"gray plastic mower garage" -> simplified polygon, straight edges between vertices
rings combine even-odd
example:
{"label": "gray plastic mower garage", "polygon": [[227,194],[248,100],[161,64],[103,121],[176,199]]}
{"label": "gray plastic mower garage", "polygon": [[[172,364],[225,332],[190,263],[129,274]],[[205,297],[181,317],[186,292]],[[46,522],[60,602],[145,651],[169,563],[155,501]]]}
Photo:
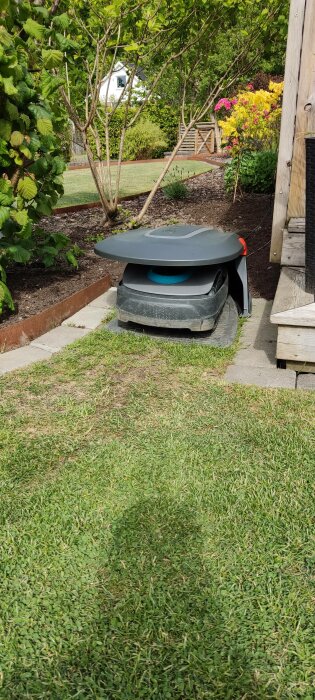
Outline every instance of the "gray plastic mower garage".
{"label": "gray plastic mower garage", "polygon": [[95,252],[102,257],[127,262],[123,277],[117,291],[117,313],[119,322],[172,329],[188,329],[195,332],[211,331],[216,325],[228,297],[232,297],[240,315],[249,316],[251,309],[251,303],[248,287],[245,242],[236,235],[207,227],[184,225],[177,225],[150,229],[139,229],[109,237],[95,246]]}

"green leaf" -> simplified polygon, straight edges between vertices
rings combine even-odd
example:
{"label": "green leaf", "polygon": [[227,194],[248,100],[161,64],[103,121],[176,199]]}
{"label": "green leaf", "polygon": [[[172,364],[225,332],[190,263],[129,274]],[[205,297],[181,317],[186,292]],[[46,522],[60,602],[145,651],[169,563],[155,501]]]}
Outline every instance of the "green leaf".
{"label": "green leaf", "polygon": [[56,49],[42,49],[42,56],[45,69],[51,69],[56,68],[63,63],[63,52]]}
{"label": "green leaf", "polygon": [[8,255],[16,262],[21,263],[25,263],[29,261],[31,257],[31,252],[22,246],[20,245],[11,245],[13,246],[9,246],[6,250]]}
{"label": "green leaf", "polygon": [[21,145],[19,148],[20,152],[28,159],[30,160],[33,158],[33,154],[32,153],[28,147],[27,145]]}
{"label": "green leaf", "polygon": [[45,27],[29,17],[23,25],[23,28],[26,33],[34,38],[38,40],[42,39],[45,31]]}
{"label": "green leaf", "polygon": [[13,147],[17,147],[21,145],[22,144],[24,140],[24,136],[21,132],[17,131],[13,131],[11,135],[10,142]]}
{"label": "green leaf", "polygon": [[50,119],[50,112],[44,107],[40,104],[35,103],[31,103],[27,106],[32,115],[37,119],[42,118],[46,118]]}
{"label": "green leaf", "polygon": [[11,133],[11,123],[3,119],[0,119],[0,137],[8,141],[10,139]]}
{"label": "green leaf", "polygon": [[38,131],[41,135],[46,136],[53,135],[53,127],[52,122],[50,119],[46,118],[41,118],[36,120],[38,121],[36,122]]}
{"label": "green leaf", "polygon": [[[64,171],[66,166],[64,161],[62,157],[58,156],[55,156],[53,160],[53,166],[52,171],[57,177],[63,173]],[[56,179],[56,184],[60,181]]]}
{"label": "green leaf", "polygon": [[52,22],[53,25],[63,30],[67,29],[70,23],[70,20],[67,14],[68,13],[62,13],[62,14],[54,16]]}
{"label": "green leaf", "polygon": [[1,314],[3,310],[3,306],[6,305],[9,309],[13,311],[14,309],[14,303],[10,292],[6,284],[2,281],[0,281],[0,312]]}
{"label": "green leaf", "polygon": [[78,262],[74,254],[70,251],[69,250],[66,254],[66,258],[69,264],[76,268],[78,268]]}
{"label": "green leaf", "polygon": [[8,100],[6,100],[5,107],[6,112],[9,117],[11,121],[16,120],[19,118],[19,113],[17,107],[13,103]]}
{"label": "green leaf", "polygon": [[58,90],[65,82],[64,78],[60,77],[54,77],[49,73],[43,71],[42,76],[41,82],[42,94],[44,98],[48,98]]}
{"label": "green leaf", "polygon": [[36,14],[40,17],[45,21],[47,21],[49,18],[49,12],[46,8],[41,6],[37,6],[33,4],[32,7],[32,12]]}
{"label": "green leaf", "polygon": [[10,181],[2,178],[1,180],[0,178],[0,205],[6,206],[10,206],[14,200],[14,198],[13,189]]}
{"label": "green leaf", "polygon": [[9,0],[0,0],[0,11],[6,11],[8,8],[9,4]]}
{"label": "green leaf", "polygon": [[52,208],[48,202],[46,197],[41,197],[39,201],[37,203],[37,212],[45,216],[49,216],[52,212]]}
{"label": "green leaf", "polygon": [[0,25],[0,41],[2,45],[6,48],[10,48],[12,45],[12,38],[10,34],[3,25]]}
{"label": "green leaf", "polygon": [[30,177],[25,177],[20,179],[18,184],[18,188],[17,188],[19,193],[23,198],[25,200],[30,200],[34,198],[36,196],[37,192],[37,187],[35,181]]}
{"label": "green leaf", "polygon": [[43,156],[42,156],[35,160],[35,161],[29,168],[29,172],[33,172],[37,179],[38,178],[42,177],[47,171],[48,167],[48,163],[47,159]]}
{"label": "green leaf", "polygon": [[23,113],[19,115],[19,117],[25,125],[26,129],[29,129],[30,125],[30,120],[29,116]]}
{"label": "green leaf", "polygon": [[14,85],[13,82],[13,78],[12,76],[6,77],[0,76],[0,82],[3,86],[3,87],[5,94],[10,95],[8,96],[17,94],[17,89]]}
{"label": "green leaf", "polygon": [[15,220],[20,226],[25,226],[28,222],[28,214],[26,209],[24,209],[20,211],[14,210],[11,211],[11,218]]}
{"label": "green leaf", "polygon": [[0,228],[2,227],[4,223],[10,216],[11,211],[9,207],[5,206],[0,206]]}
{"label": "green leaf", "polygon": [[17,165],[23,165],[23,159],[19,153],[19,152],[12,148],[9,150],[9,154],[10,156],[14,161]]}

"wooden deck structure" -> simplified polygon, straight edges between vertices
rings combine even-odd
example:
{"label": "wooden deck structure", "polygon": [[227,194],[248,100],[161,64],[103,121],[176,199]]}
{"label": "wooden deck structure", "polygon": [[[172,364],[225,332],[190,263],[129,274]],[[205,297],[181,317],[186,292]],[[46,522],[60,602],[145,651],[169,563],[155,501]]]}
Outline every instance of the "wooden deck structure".
{"label": "wooden deck structure", "polygon": [[[208,122],[204,122],[196,124],[195,128],[191,129],[185,138],[183,143],[177,155],[212,155],[215,151],[219,150],[217,128],[214,120]],[[181,123],[179,131],[179,135],[183,135],[184,127]]]}
{"label": "wooden deck structure", "polygon": [[281,273],[271,315],[271,322],[278,325],[277,359],[290,368],[302,371],[315,372],[315,296],[305,291],[305,135],[315,134],[315,0],[291,0],[286,60],[284,93],[276,187],[270,260],[281,264]]}

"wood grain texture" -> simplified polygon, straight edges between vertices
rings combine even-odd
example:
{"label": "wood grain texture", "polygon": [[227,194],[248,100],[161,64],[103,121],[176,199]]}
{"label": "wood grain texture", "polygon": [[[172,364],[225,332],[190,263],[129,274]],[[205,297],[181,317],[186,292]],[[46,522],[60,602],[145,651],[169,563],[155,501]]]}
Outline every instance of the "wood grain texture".
{"label": "wood grain texture", "polygon": [[292,309],[279,313],[273,316],[273,322],[279,325],[295,326],[306,327],[310,327],[315,328],[315,303],[312,303],[305,306]]}
{"label": "wood grain texture", "polygon": [[291,218],[289,221],[288,226],[288,230],[291,234],[291,232],[298,233],[305,233],[305,219],[304,217],[300,218]]}
{"label": "wood grain texture", "polygon": [[293,152],[294,133],[295,125],[301,53],[306,0],[291,0],[286,58],[283,103],[278,160],[271,244],[270,255],[271,262],[280,263],[283,233],[286,222],[291,173],[291,164]]}
{"label": "wood grain texture", "polygon": [[291,309],[300,308],[314,302],[314,295],[305,292],[305,269],[299,268],[284,267],[281,271],[279,282],[271,313],[271,322],[276,323],[275,315]]}
{"label": "wood grain texture", "polygon": [[305,136],[315,131],[315,114],[314,105],[309,108],[310,95],[312,94],[315,77],[315,4],[314,0],[307,0],[306,3],[302,47],[299,84],[293,152],[291,180],[288,203],[288,217],[301,217],[305,216]]}
{"label": "wood grain texture", "polygon": [[280,326],[278,330],[277,353],[277,359],[288,360],[298,362],[304,362],[315,363],[315,328],[301,328],[286,326]]}
{"label": "wood grain texture", "polygon": [[298,267],[305,267],[305,234],[301,233],[290,233],[285,229],[283,237],[283,242],[281,260],[281,265],[285,266]]}

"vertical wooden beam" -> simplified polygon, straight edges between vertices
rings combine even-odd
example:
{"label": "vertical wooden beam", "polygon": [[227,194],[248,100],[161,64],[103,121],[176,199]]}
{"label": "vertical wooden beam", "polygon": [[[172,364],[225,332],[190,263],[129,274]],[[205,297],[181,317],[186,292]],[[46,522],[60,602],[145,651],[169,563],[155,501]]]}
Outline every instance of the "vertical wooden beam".
{"label": "vertical wooden beam", "polygon": [[314,110],[311,105],[314,79],[315,73],[315,4],[314,0],[307,0],[306,5],[301,62],[299,86],[293,154],[291,180],[288,205],[288,218],[305,216],[305,136],[314,130]]}
{"label": "vertical wooden beam", "polygon": [[290,182],[296,112],[301,56],[302,43],[306,4],[313,4],[314,0],[291,0],[288,33],[286,57],[283,103],[277,173],[272,233],[270,256],[271,262],[280,262],[281,256],[283,233],[287,217],[287,212]]}

